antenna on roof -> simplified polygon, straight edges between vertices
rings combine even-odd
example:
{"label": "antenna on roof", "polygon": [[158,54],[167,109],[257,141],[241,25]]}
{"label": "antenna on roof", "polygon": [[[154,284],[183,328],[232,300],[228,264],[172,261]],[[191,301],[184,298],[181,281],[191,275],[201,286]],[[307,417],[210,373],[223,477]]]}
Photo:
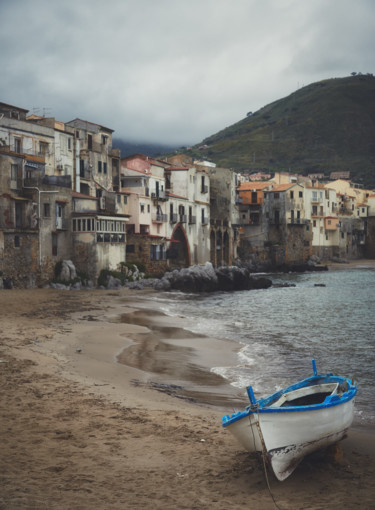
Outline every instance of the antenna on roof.
{"label": "antenna on roof", "polygon": [[52,108],[43,107],[43,117],[46,117],[46,115],[50,115],[51,109]]}

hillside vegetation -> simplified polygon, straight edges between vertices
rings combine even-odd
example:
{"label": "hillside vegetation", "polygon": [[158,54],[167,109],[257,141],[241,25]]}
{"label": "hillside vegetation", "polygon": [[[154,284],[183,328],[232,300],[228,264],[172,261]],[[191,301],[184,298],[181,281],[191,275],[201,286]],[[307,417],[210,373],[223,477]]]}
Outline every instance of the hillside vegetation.
{"label": "hillside vegetation", "polygon": [[328,175],[334,171],[350,171],[351,179],[362,184],[366,187],[375,187],[375,78],[371,75],[357,75],[344,78],[338,78],[322,81],[303,87],[285,98],[275,101],[233,125],[204,140],[190,150],[189,154],[202,159],[210,160],[221,166],[244,172],[267,171],[287,171],[304,174],[322,172]]}

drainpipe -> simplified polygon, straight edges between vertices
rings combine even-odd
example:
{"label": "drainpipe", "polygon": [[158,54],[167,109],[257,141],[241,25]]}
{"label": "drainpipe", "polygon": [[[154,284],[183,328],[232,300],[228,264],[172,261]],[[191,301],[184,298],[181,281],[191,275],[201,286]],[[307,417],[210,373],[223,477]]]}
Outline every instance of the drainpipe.
{"label": "drainpipe", "polygon": [[75,138],[75,166],[76,170],[75,175],[75,191],[79,193],[80,193],[80,145],[79,138]]}

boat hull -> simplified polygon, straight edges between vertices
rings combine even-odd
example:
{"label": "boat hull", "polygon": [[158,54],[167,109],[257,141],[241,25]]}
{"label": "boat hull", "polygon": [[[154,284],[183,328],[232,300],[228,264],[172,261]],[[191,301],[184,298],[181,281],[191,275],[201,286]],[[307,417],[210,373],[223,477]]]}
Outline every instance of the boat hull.
{"label": "boat hull", "polygon": [[[315,451],[329,446],[344,438],[353,420],[354,412],[354,398],[356,394],[356,387],[349,379],[336,377],[329,374],[325,376],[316,376],[307,379],[260,401],[255,400],[251,389],[250,396],[251,404],[245,410],[223,418],[223,426],[233,434],[246,450],[250,452],[262,452],[266,455],[275,475],[280,481],[284,480],[290,475],[305,456]],[[322,399],[321,402],[306,405],[306,399]]]}

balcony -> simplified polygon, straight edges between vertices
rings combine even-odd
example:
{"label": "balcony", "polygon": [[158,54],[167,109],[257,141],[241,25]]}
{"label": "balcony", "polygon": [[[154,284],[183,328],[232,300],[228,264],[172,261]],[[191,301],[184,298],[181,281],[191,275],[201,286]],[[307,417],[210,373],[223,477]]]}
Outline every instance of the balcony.
{"label": "balcony", "polygon": [[48,150],[42,151],[37,151],[33,149],[27,149],[23,147],[16,143],[13,143],[8,146],[4,147],[3,146],[4,152],[9,152],[7,151],[22,155],[29,156],[30,160],[33,161],[40,163],[44,163],[46,157],[50,156],[50,154]]}
{"label": "balcony", "polygon": [[170,215],[170,223],[174,224],[177,223],[178,219],[178,215],[175,213],[174,213]]}
{"label": "balcony", "polygon": [[196,216],[189,216],[188,221],[189,224],[196,224]]}
{"label": "balcony", "polygon": [[168,215],[166,214],[161,214],[157,213],[152,215],[152,221],[156,223],[160,223],[167,222],[168,220]]}
{"label": "balcony", "polygon": [[205,185],[201,186],[201,193],[204,194],[208,193],[208,185]]}
{"label": "balcony", "polygon": [[56,230],[69,230],[70,222],[68,218],[58,217],[56,219]]}
{"label": "balcony", "polygon": [[154,192],[151,192],[151,198],[155,200],[164,201],[168,200],[169,198],[170,197],[166,196],[165,191],[158,191]]}
{"label": "balcony", "polygon": [[187,216],[183,214],[180,214],[179,217],[179,222],[182,223],[186,223],[187,221]]}
{"label": "balcony", "polygon": [[300,218],[291,218],[287,220],[287,223],[293,225],[305,225],[309,224],[309,220],[308,219]]}

